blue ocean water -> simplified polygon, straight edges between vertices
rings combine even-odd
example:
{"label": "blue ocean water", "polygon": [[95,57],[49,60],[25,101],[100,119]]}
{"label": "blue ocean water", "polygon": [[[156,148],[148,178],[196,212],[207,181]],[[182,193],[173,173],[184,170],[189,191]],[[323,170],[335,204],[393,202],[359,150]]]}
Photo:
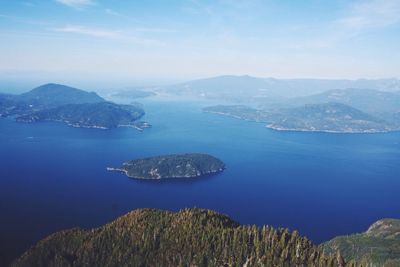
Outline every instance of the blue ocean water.
{"label": "blue ocean water", "polygon": [[[94,227],[104,224],[133,209],[146,207],[161,208],[175,211],[186,207],[197,207],[213,209],[226,214],[243,224],[267,224],[295,229],[318,243],[339,235],[363,231],[373,222],[384,217],[400,217],[400,133],[374,134],[334,134],[322,133],[278,132],[264,128],[262,124],[243,121],[202,112],[200,104],[172,102],[145,101],[146,118],[154,127],[141,132],[127,128],[107,130],[72,128],[60,123],[45,123],[27,124],[17,123],[10,119],[0,119],[0,257],[7,260],[16,256],[38,240],[58,230],[75,227]],[[182,152],[204,152],[217,156],[225,162],[227,167],[225,172],[216,176],[186,180],[150,181],[133,180],[119,173],[107,172],[106,166],[118,166],[125,160],[154,155]]]}

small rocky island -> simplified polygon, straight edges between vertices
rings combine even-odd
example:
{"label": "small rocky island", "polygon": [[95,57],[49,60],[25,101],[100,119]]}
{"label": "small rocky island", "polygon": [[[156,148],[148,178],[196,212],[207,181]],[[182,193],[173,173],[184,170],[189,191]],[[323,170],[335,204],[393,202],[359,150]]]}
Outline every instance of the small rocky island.
{"label": "small rocky island", "polygon": [[204,176],[214,174],[221,172],[225,169],[225,164],[220,160],[208,154],[192,153],[188,154],[177,154],[158,156],[128,161],[123,163],[122,167],[116,168],[107,167],[107,170],[124,172],[128,177],[140,179],[154,179],[177,178],[191,178]]}

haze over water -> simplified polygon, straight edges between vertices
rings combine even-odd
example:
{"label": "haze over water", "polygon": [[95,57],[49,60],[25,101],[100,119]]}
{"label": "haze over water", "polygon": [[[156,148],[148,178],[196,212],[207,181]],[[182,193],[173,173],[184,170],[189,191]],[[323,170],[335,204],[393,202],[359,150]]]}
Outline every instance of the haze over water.
{"label": "haze over water", "polygon": [[[41,123],[29,124],[17,123],[10,119],[0,119],[0,210],[2,221],[0,250],[4,257],[13,258],[38,240],[58,230],[75,227],[94,227],[99,226],[133,209],[140,208],[158,208],[177,210],[187,207],[197,207],[213,209],[224,213],[243,224],[267,224],[295,229],[316,242],[322,242],[338,235],[364,231],[373,222],[384,217],[399,217],[400,189],[400,140],[400,132],[380,134],[334,134],[324,133],[278,132],[264,128],[262,124],[243,121],[201,112],[202,104],[145,100],[146,118],[154,127],[141,132],[128,128],[104,130],[73,128],[60,123]],[[217,156],[226,163],[226,171],[216,176],[188,180],[148,181],[133,180],[119,173],[107,172],[106,166],[117,166],[126,160],[155,155],[186,152],[203,152]]]}

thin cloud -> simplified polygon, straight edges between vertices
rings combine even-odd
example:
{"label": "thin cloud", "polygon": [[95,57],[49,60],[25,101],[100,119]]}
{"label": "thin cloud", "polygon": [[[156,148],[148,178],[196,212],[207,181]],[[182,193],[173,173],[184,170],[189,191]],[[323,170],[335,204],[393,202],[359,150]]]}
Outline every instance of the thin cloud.
{"label": "thin cloud", "polygon": [[113,30],[97,28],[92,28],[76,25],[67,25],[67,26],[56,28],[48,29],[54,32],[65,33],[77,34],[97,38],[108,39],[113,40],[133,43],[143,45],[152,45],[161,46],[165,44],[157,40],[150,39],[146,38],[137,37],[133,35],[129,32],[126,32],[118,30]]}
{"label": "thin cloud", "polygon": [[129,17],[124,15],[114,10],[110,9],[106,9],[104,10],[106,14],[118,17],[125,18],[131,18]]}
{"label": "thin cloud", "polygon": [[85,7],[88,6],[92,5],[95,3],[91,0],[54,0],[57,2],[61,4],[65,5],[69,7],[80,9]]}
{"label": "thin cloud", "polygon": [[[162,28],[158,28],[148,27],[142,26],[144,27],[139,27],[132,29],[136,32],[151,33],[174,33],[177,31],[173,29]],[[109,15],[112,16],[131,21],[139,25],[145,25],[145,23],[143,23],[143,21],[138,20],[126,15],[112,9],[105,9],[104,12]]]}
{"label": "thin cloud", "polygon": [[7,15],[3,14],[0,14],[0,19],[4,19],[12,21],[18,23],[33,25],[47,25],[51,24],[51,23],[44,21],[41,20],[27,19],[23,17]]}
{"label": "thin cloud", "polygon": [[366,30],[376,28],[380,28],[396,24],[400,22],[400,0],[373,0],[371,1],[362,1],[352,5],[349,9],[350,9],[349,13],[345,16],[335,21],[337,25],[347,29],[354,30]]}
{"label": "thin cloud", "polygon": [[119,12],[108,8],[104,10],[105,14],[118,18],[130,21],[131,22],[138,23],[136,24],[141,24],[141,21]]}
{"label": "thin cloud", "polygon": [[368,31],[389,27],[400,23],[400,0],[369,0],[367,1],[359,1],[346,5],[343,9],[341,16],[325,25],[325,32],[314,38],[300,42],[291,46],[300,49],[306,48],[325,49],[330,49],[347,42],[352,39],[358,38]]}
{"label": "thin cloud", "polygon": [[22,5],[29,7],[35,7],[36,5],[34,3],[28,2],[21,2]]}
{"label": "thin cloud", "polygon": [[141,32],[158,33],[174,33],[177,31],[172,29],[156,28],[135,28],[136,33],[137,32]]}
{"label": "thin cloud", "polygon": [[95,28],[91,28],[80,26],[65,26],[63,27],[50,29],[56,32],[73,33],[95,37],[108,38],[116,38],[121,36],[121,34],[117,31],[107,30]]}

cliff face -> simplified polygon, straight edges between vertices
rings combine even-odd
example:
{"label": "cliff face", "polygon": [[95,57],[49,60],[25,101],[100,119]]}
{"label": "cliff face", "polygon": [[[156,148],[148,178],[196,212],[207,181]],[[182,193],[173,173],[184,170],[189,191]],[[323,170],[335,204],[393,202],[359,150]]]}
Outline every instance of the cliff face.
{"label": "cliff face", "polygon": [[328,253],[334,253],[339,250],[347,261],[355,261],[365,264],[362,266],[400,266],[400,220],[396,219],[382,219],[372,224],[367,231],[363,233],[337,237],[327,242],[322,245],[323,249]]}
{"label": "cliff face", "polygon": [[296,231],[290,232],[286,229],[277,229],[267,226],[260,228],[253,226],[241,226],[226,216],[209,210],[197,209],[186,209],[175,213],[152,209],[140,209],[129,213],[102,227],[89,230],[73,229],[56,233],[46,238],[30,249],[14,262],[12,266],[292,266],[345,266],[340,256],[324,256],[320,249],[305,238],[300,236]]}

